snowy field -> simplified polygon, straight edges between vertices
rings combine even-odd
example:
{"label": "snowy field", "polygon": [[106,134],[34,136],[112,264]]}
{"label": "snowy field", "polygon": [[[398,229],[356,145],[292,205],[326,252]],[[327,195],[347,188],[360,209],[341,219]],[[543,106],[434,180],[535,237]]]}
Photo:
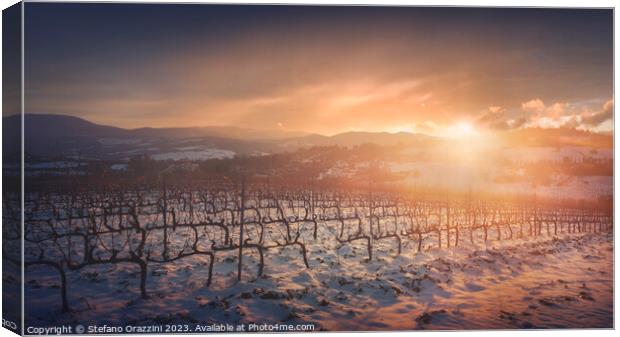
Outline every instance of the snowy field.
{"label": "snowy field", "polygon": [[212,286],[206,287],[208,258],[198,257],[187,258],[174,263],[149,264],[147,286],[150,296],[142,300],[138,287],[138,268],[127,264],[93,266],[67,273],[72,312],[61,313],[58,276],[50,268],[38,266],[27,269],[26,284],[27,324],[36,326],[57,322],[89,324],[239,323],[315,323],[317,329],[336,330],[437,329],[594,328],[612,327],[613,306],[612,233],[566,234],[499,241],[490,239],[485,245],[479,236],[474,245],[462,244],[457,248],[438,248],[432,237],[425,241],[421,252],[417,253],[417,241],[403,240],[402,254],[398,255],[394,244],[386,240],[376,241],[374,260],[367,261],[366,248],[359,245],[341,245],[333,239],[338,226],[319,227],[318,240],[314,241],[306,235],[309,267],[305,267],[298,249],[292,246],[265,253],[265,275],[256,279],[257,255],[246,251],[242,282],[236,280],[236,253],[216,255]]}
{"label": "snowy field", "polygon": [[190,151],[192,150],[173,152],[160,153],[152,155],[153,160],[172,160],[176,161],[181,160],[204,160],[217,159],[232,158],[235,156],[235,152],[229,150],[217,149],[209,149],[205,150],[198,150]]}

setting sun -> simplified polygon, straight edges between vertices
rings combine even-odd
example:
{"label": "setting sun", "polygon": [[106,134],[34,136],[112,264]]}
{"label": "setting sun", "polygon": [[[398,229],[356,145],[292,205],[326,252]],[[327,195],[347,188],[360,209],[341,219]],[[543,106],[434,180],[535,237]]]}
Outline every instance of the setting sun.
{"label": "setting sun", "polygon": [[451,138],[466,138],[474,136],[479,135],[478,130],[470,122],[464,121],[463,122],[459,122],[450,126],[446,127],[441,133],[440,131],[440,136]]}
{"label": "setting sun", "polygon": [[470,123],[464,122],[457,125],[457,132],[460,133],[461,136],[469,136],[477,133],[473,126]]}

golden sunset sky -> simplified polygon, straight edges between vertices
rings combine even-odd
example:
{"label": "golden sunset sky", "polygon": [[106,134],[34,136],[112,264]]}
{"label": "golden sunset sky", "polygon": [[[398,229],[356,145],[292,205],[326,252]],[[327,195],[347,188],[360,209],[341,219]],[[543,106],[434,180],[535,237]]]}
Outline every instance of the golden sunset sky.
{"label": "golden sunset sky", "polygon": [[440,135],[533,127],[563,127],[612,132],[613,94],[613,22],[611,9],[505,9],[385,7],[350,7],[69,4],[27,3],[26,8],[26,112],[62,114],[81,117],[93,122],[127,128],[224,125],[250,128],[294,130],[328,135],[352,130],[397,132],[404,131]]}

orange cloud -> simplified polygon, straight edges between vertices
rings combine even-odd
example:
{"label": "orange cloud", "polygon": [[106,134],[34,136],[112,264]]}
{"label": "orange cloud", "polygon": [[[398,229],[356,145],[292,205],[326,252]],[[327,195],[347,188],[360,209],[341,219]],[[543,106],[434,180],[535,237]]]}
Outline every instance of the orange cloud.
{"label": "orange cloud", "polygon": [[536,98],[521,104],[521,109],[525,111],[532,112],[540,113],[544,111],[546,107],[544,103],[540,98]]}
{"label": "orange cloud", "polygon": [[595,127],[613,118],[614,102],[612,98],[604,103],[600,110],[591,112],[589,111],[584,112],[581,116],[581,120],[583,125]]}
{"label": "orange cloud", "polygon": [[557,102],[548,106],[540,99],[534,99],[521,104],[521,109],[529,115],[527,122],[522,126],[527,127],[552,128],[566,127],[567,128],[576,128],[586,130],[592,130],[611,119],[613,114],[613,100],[609,100],[603,103],[602,106],[596,106],[592,108],[592,104],[582,104],[579,108],[575,105],[564,102]]}

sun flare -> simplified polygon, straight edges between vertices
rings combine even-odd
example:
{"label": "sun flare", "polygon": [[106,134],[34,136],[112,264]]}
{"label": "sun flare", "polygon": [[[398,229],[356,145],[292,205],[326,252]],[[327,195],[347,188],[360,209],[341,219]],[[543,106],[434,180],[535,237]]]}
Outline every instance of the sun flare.
{"label": "sun flare", "polygon": [[449,126],[443,131],[443,136],[451,138],[467,138],[479,135],[478,131],[472,123],[465,121],[459,122]]}

